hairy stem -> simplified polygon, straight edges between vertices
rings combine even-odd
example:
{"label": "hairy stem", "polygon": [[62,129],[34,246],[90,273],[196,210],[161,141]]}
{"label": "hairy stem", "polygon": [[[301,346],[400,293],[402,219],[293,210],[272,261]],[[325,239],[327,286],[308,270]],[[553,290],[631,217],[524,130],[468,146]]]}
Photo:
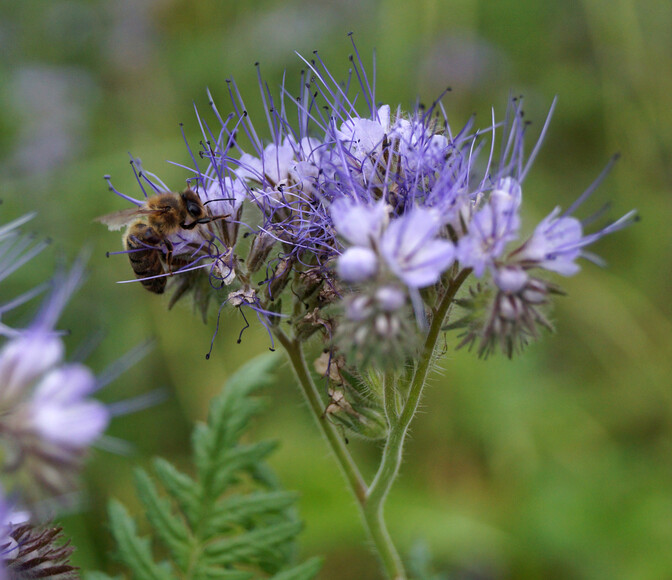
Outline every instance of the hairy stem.
{"label": "hairy stem", "polygon": [[341,469],[353,493],[360,504],[365,500],[367,487],[358,469],[347,448],[342,436],[332,424],[324,418],[325,407],[318,390],[309,372],[300,343],[295,339],[289,337],[279,329],[275,329],[275,334],[287,353],[298,380],[299,385],[310,410],[317,423],[320,430],[334,454]]}
{"label": "hairy stem", "polygon": [[296,375],[302,392],[312,414],[335,457],[343,473],[356,500],[366,528],[375,550],[379,556],[388,578],[396,580],[405,580],[406,577],[401,560],[381,518],[371,515],[367,508],[367,487],[345,444],[342,436],[337,430],[324,416],[324,405],[316,386],[309,373],[300,343],[296,340],[289,337],[280,330],[276,328],[276,335],[286,351]]}
{"label": "hairy stem", "polygon": [[[435,356],[435,349],[446,315],[458,289],[471,272],[470,268],[462,271],[452,280],[434,313],[433,319],[424,343],[422,351],[413,376],[406,401],[398,417],[394,417],[387,413],[388,421],[390,421],[390,432],[386,441],[378,471],[369,489],[364,509],[367,522],[381,537],[389,537],[384,520],[384,505],[386,497],[398,474],[402,459],[404,442],[411,422],[418,407],[428,374]],[[394,396],[392,385],[386,385],[384,391],[386,398]],[[396,579],[406,576],[389,576]],[[386,409],[389,404],[386,400]]]}
{"label": "hairy stem", "polygon": [[287,336],[282,330],[275,328],[275,335],[286,350],[302,391],[310,410],[335,457],[356,499],[366,528],[375,549],[380,558],[387,577],[391,580],[403,580],[407,578],[402,561],[388,532],[384,517],[384,501],[399,471],[405,439],[412,419],[417,409],[427,377],[435,355],[435,349],[446,315],[458,289],[472,271],[465,268],[452,280],[434,312],[431,325],[424,343],[420,358],[410,381],[407,399],[399,412],[397,405],[398,385],[394,384],[396,375],[390,371],[385,374],[383,387],[384,407],[390,430],[383,452],[380,465],[372,484],[368,489],[339,432],[324,416],[324,403],[307,367],[300,342]]}

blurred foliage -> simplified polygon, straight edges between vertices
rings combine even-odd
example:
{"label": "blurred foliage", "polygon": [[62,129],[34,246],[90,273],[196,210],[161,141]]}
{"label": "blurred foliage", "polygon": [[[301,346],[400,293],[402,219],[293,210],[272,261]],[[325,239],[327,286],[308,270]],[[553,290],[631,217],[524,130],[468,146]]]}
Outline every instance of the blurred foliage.
{"label": "blurred foliage", "polygon": [[[606,271],[587,263],[579,276],[562,282],[569,296],[558,300],[554,316],[558,331],[515,360],[478,360],[467,352],[451,352],[455,338],[448,335],[443,375],[435,377],[415,425],[401,477],[388,502],[390,528],[406,553],[422,538],[434,559],[433,571],[448,570],[451,578],[649,579],[672,578],[672,275],[671,181],[672,123],[672,11],[667,0],[476,1],[408,0],[251,0],[244,2],[165,0],[55,0],[0,3],[0,211],[2,222],[36,208],[35,232],[55,239],[52,249],[2,283],[2,300],[42,280],[62,253],[70,260],[84,247],[91,253],[89,280],[65,314],[71,350],[102,332],[105,337],[88,361],[98,370],[151,335],[158,341],[154,353],[101,394],[111,402],[164,386],[172,396],[160,406],[115,420],[110,435],[135,443],[130,458],[96,451],[87,474],[83,511],[64,518],[65,530],[77,547],[75,563],[87,569],[108,567],[111,539],[104,525],[106,499],[112,494],[136,510],[131,471],[156,453],[185,464],[190,424],[205,417],[209,399],[241,363],[269,347],[269,338],[260,327],[246,330],[242,346],[235,343],[243,324],[236,313],[224,312],[212,359],[205,361],[215,323],[205,326],[185,307],[166,313],[164,301],[134,284],[114,284],[132,276],[124,256],[105,258],[105,252],[119,249],[118,238],[91,220],[123,206],[101,179],[108,173],[122,191],[137,194],[127,152],[142,158],[145,167],[179,189],[186,173],[165,160],[189,163],[178,122],[192,143],[199,142],[192,102],[204,107],[208,86],[222,111],[227,111],[227,78],[235,78],[253,118],[262,118],[254,61],[271,87],[278,87],[285,69],[290,86],[302,66],[294,51],[307,55],[316,48],[338,78],[347,72],[350,30],[366,63],[376,49],[377,97],[394,105],[432,99],[448,85],[453,89],[443,102],[455,128],[477,113],[477,124],[488,125],[491,105],[501,119],[509,94],[524,94],[528,118],[539,128],[554,95],[560,99],[544,148],[524,187],[528,229],[557,204],[566,207],[589,185],[614,151],[623,158],[584,209],[585,217],[610,200],[614,218],[637,206],[643,222],[604,241],[594,250],[610,264]],[[377,565],[368,553],[356,510],[308,417],[287,369],[279,370],[271,410],[256,424],[254,438],[281,436],[281,448],[271,461],[285,488],[301,491],[299,510],[308,527],[302,537],[302,556],[327,555],[321,578],[378,578]],[[378,450],[353,440],[354,453],[372,467]],[[16,323],[28,319],[31,305],[13,315]]]}
{"label": "blurred foliage", "polygon": [[[176,469],[170,462],[160,458],[154,459],[152,476],[142,469],[135,470],[136,489],[152,531],[150,539],[137,534],[135,518],[129,515],[123,504],[113,499],[109,503],[110,528],[116,542],[116,556],[131,573],[131,577],[164,580],[183,578],[218,578],[229,580],[251,580],[259,577],[277,580],[312,580],[321,567],[321,559],[314,558],[295,565],[296,539],[303,527],[293,507],[298,494],[282,490],[265,461],[278,445],[273,440],[243,444],[240,440],[251,421],[265,406],[255,392],[273,382],[272,370],[277,364],[278,355],[266,353],[252,359],[229,378],[221,394],[211,400],[207,423],[197,423],[192,435],[192,457],[196,478]],[[152,544],[160,544],[165,552],[157,562]],[[113,578],[99,573],[94,578]]]}

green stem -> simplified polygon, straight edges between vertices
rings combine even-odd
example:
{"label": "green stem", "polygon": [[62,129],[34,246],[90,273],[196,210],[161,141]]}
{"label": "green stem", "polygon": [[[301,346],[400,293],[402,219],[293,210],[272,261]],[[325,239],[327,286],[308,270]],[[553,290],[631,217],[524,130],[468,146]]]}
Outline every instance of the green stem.
{"label": "green stem", "polygon": [[279,341],[283,346],[288,355],[305,399],[308,404],[309,408],[329,446],[333,452],[342,471],[353,493],[361,505],[366,499],[367,487],[359,471],[346,446],[342,436],[331,423],[324,418],[325,407],[318,390],[310,375],[300,343],[295,339],[291,339],[281,330],[276,328],[275,333]]}
{"label": "green stem", "polygon": [[275,329],[276,336],[286,351],[296,375],[303,394],[311,412],[328,444],[334,454],[356,500],[366,528],[373,545],[381,560],[388,578],[396,580],[405,580],[406,576],[399,556],[385,527],[383,518],[372,517],[367,508],[367,487],[343,440],[342,436],[336,429],[324,416],[324,404],[308,370],[300,343],[284,334],[280,329]]}
{"label": "green stem", "polygon": [[[384,504],[388,493],[399,472],[403,454],[403,448],[408,429],[418,407],[422,393],[434,356],[435,349],[446,315],[458,289],[471,272],[471,269],[464,269],[451,282],[435,311],[411,384],[406,401],[398,417],[394,420],[387,414],[390,425],[390,432],[386,441],[378,471],[369,489],[364,510],[367,523],[374,534],[384,538],[389,538],[384,519]],[[391,386],[386,384],[384,391],[386,397],[394,396]],[[396,579],[405,578],[399,561],[397,568],[402,573],[389,576]],[[386,403],[386,410],[390,403]]]}
{"label": "green stem", "polygon": [[389,372],[385,374],[383,387],[384,407],[390,430],[383,452],[379,469],[371,485],[368,489],[339,432],[324,416],[324,404],[308,370],[300,342],[287,336],[282,330],[276,328],[275,333],[288,355],[309,408],[334,455],[356,499],[367,530],[389,580],[403,580],[407,578],[402,562],[387,529],[384,517],[384,501],[398,473],[402,458],[403,447],[409,426],[417,408],[434,355],[435,347],[448,310],[458,289],[472,271],[467,269],[459,273],[451,282],[434,314],[408,393],[408,397],[400,413],[397,406],[397,390],[393,384],[395,375]]}

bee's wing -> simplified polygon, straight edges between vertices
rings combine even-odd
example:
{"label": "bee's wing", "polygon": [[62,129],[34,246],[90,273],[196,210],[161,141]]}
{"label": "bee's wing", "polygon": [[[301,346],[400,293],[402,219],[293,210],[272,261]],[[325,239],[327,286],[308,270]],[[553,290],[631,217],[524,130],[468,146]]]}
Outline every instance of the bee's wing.
{"label": "bee's wing", "polygon": [[118,230],[125,226],[130,224],[133,220],[140,216],[155,213],[157,212],[154,210],[139,208],[129,208],[101,216],[94,220],[107,225],[109,230]]}

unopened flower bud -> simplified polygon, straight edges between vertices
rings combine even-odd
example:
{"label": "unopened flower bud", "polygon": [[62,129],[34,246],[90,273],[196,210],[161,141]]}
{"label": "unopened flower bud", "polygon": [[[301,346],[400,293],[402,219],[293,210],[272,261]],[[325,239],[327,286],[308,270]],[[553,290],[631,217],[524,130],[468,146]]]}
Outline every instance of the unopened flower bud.
{"label": "unopened flower bud", "polygon": [[247,265],[247,269],[250,274],[258,271],[265,263],[277,239],[270,233],[262,230],[260,233],[256,235],[251,244],[246,263]]}
{"label": "unopened flower bud", "polygon": [[346,282],[357,283],[363,282],[374,277],[378,269],[378,259],[374,251],[368,248],[355,246],[350,248],[339,257],[337,265],[337,271],[340,278]]}
{"label": "unopened flower bud", "polygon": [[330,400],[325,410],[325,415],[345,428],[349,434],[371,440],[377,440],[385,438],[388,432],[387,424],[382,409],[375,405],[367,406],[366,401],[353,402],[349,401],[345,391],[341,389],[329,389]]}
{"label": "unopened flower bud", "polygon": [[280,295],[286,286],[292,273],[295,260],[291,256],[283,259],[279,262],[267,287],[267,297],[271,300],[273,300],[280,296]]}

